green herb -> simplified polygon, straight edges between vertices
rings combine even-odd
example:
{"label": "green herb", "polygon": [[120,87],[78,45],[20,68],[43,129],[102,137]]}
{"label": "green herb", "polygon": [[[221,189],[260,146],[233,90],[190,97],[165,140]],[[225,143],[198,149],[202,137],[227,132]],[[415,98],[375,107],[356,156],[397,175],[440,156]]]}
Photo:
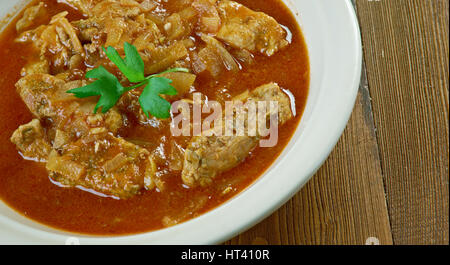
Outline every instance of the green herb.
{"label": "green herb", "polygon": [[159,96],[159,94],[172,95],[176,95],[177,93],[176,89],[169,84],[173,81],[163,77],[158,77],[150,79],[147,85],[144,89],[139,99],[140,105],[147,117],[150,112],[153,116],[163,118],[169,118],[169,112],[171,107],[170,103],[165,100]]}
{"label": "green herb", "polygon": [[94,96],[101,96],[94,110],[95,114],[100,107],[103,114],[114,106],[123,94],[128,91],[144,86],[144,89],[139,98],[139,104],[148,118],[150,114],[157,118],[169,118],[171,106],[169,102],[159,95],[176,95],[178,91],[171,85],[172,80],[159,75],[171,72],[189,72],[189,70],[184,68],[175,68],[156,74],[145,77],[144,72],[144,63],[136,48],[125,41],[124,45],[125,59],[121,58],[116,49],[111,46],[103,49],[108,58],[115,64],[128,80],[128,81],[135,84],[129,87],[123,87],[115,76],[101,66],[85,73],[86,78],[98,79],[89,85],[66,91],[80,98],[84,98]]}
{"label": "green herb", "polygon": [[136,48],[129,43],[125,42],[124,44],[125,58],[124,60],[121,58],[116,49],[110,46],[107,49],[103,48],[104,51],[107,56],[120,70],[127,78],[129,81],[134,83],[143,81],[145,79],[144,72],[144,63],[138,52]]}
{"label": "green herb", "polygon": [[114,75],[110,73],[102,66],[87,72],[85,76],[88,78],[93,78],[98,79],[90,84],[85,86],[67,91],[67,93],[73,93],[76,97],[81,98],[89,97],[94,96],[101,96],[97,104],[94,109],[95,114],[101,106],[103,114],[106,112],[116,104],[120,97],[125,91],[125,89]]}

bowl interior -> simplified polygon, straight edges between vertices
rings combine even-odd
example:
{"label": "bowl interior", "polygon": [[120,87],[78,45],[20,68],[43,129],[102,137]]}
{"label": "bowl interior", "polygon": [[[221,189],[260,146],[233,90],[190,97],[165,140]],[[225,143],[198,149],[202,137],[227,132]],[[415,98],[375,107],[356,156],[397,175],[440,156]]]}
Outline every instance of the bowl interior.
{"label": "bowl interior", "polygon": [[[280,206],[304,185],[326,159],[342,133],[353,108],[359,82],[361,66],[361,45],[358,24],[350,1],[302,0],[284,0],[295,16],[302,30],[308,47],[310,63],[310,86],[307,104],[300,123],[289,144],[271,167],[253,184],[232,199],[215,209],[201,216],[176,226],[153,232],[129,236],[110,237],[78,236],[82,244],[146,243],[161,244],[204,244],[221,242],[250,227],[267,216]],[[22,243],[44,243],[63,244],[67,238],[75,235],[39,224],[22,216],[0,201],[0,243]],[[26,1],[0,1],[0,17],[4,17],[9,13],[22,7]]]}

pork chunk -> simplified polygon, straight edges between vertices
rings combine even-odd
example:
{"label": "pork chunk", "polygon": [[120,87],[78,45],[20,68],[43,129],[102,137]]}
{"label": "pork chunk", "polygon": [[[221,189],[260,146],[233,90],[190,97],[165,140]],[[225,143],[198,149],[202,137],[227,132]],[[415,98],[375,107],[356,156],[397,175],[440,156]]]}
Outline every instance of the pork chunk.
{"label": "pork chunk", "polygon": [[75,142],[71,143],[58,152],[53,150],[50,155],[46,167],[54,180],[69,186],[81,186],[85,188],[94,190],[103,194],[120,198],[128,198],[137,194],[142,188],[153,189],[155,186],[153,179],[155,169],[148,151],[121,138],[116,137],[101,128],[96,128],[91,130],[89,134]]}
{"label": "pork chunk", "polygon": [[[52,17],[49,24],[40,26],[34,29],[23,32],[16,40],[18,42],[27,43],[31,43],[33,47],[40,51],[40,61],[46,63],[46,68],[50,68],[44,72],[50,71],[55,74],[60,74],[73,69],[81,65],[81,62],[84,56],[84,50],[78,35],[77,31],[67,18],[68,12],[64,11]],[[30,69],[36,73],[38,69]],[[25,73],[27,74],[30,72],[25,69]],[[37,72],[43,73],[44,71],[41,70]],[[78,65],[73,63],[79,61]]]}
{"label": "pork chunk", "polygon": [[83,81],[66,82],[53,76],[46,74],[31,74],[20,79],[16,85],[19,94],[33,115],[41,119],[51,119],[54,130],[59,129],[68,134],[71,138],[86,135],[91,128],[104,127],[109,131],[115,133],[123,126],[124,121],[121,113],[114,107],[105,114],[93,114],[96,103],[95,98],[79,99],[70,94],[65,91],[87,84]]}
{"label": "pork chunk", "polygon": [[45,74],[32,74],[20,79],[16,85],[17,91],[32,114],[39,118],[56,116],[56,110],[52,103],[53,100],[58,99],[61,94],[62,97],[64,91],[62,91],[65,84],[64,81],[53,76]]}
{"label": "pork chunk", "polygon": [[39,22],[43,22],[47,14],[47,11],[43,2],[40,2],[40,3],[34,6],[32,6],[26,9],[23,16],[16,24],[16,28],[17,32],[22,32],[26,30],[28,30],[35,26],[39,24]]}
{"label": "pork chunk", "polygon": [[[199,185],[204,186],[211,184],[215,176],[236,166],[243,161],[256,146],[261,138],[258,134],[254,136],[197,136],[192,139],[185,151],[184,164],[182,174],[182,179],[185,184],[191,186]],[[274,82],[257,88],[249,94],[246,100],[261,101],[274,101],[278,102],[278,121],[280,125],[292,118],[290,101],[287,95]],[[244,130],[248,132],[248,124],[244,121]],[[266,116],[268,122],[270,115],[275,113],[269,111]]]}
{"label": "pork chunk", "polygon": [[195,186],[198,184],[205,186],[211,184],[215,176],[236,166],[244,160],[252,149],[256,147],[258,141],[258,137],[234,136],[222,136],[218,137],[214,136],[208,137],[194,137],[185,152],[184,165],[182,173],[182,179],[185,184],[191,186]]}
{"label": "pork chunk", "polygon": [[20,126],[13,134],[10,139],[12,143],[14,143],[23,156],[29,159],[41,162],[46,162],[51,150],[51,147],[47,140],[43,129],[38,119],[33,119],[30,123]]}
{"label": "pork chunk", "polygon": [[219,2],[218,7],[219,12],[222,22],[222,26],[216,36],[219,39],[227,43],[235,48],[247,50],[251,52],[259,52],[268,56],[272,55],[289,44],[289,43],[286,39],[287,33],[275,19],[262,12],[256,12],[236,2],[227,0]]}
{"label": "pork chunk", "polygon": [[50,71],[49,63],[48,62],[45,58],[41,58],[41,60],[34,62],[29,63],[22,68],[21,73],[22,76],[24,76],[32,74],[48,74]]}

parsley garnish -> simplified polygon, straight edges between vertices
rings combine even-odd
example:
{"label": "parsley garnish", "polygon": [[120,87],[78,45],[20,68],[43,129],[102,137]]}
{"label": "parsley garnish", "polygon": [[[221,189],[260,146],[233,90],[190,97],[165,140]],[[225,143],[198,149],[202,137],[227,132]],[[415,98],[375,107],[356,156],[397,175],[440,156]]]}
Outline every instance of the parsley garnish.
{"label": "parsley garnish", "polygon": [[101,66],[86,73],[85,78],[93,78],[98,79],[91,84],[81,87],[77,88],[67,91],[67,93],[73,93],[76,97],[81,98],[89,97],[94,96],[101,96],[97,104],[94,109],[95,114],[101,106],[103,114],[105,113],[116,104],[120,97],[126,90],[120,83],[116,77],[105,69],[103,66]]}
{"label": "parsley garnish", "polygon": [[150,79],[149,79],[148,83],[141,94],[139,101],[141,107],[146,115],[149,113],[156,117],[163,118],[168,118],[171,105],[169,102],[159,96],[160,94],[171,95],[177,95],[177,90],[169,84],[173,81],[163,77],[155,77]]}
{"label": "parsley garnish", "polygon": [[87,72],[85,77],[88,78],[98,79],[89,85],[66,91],[80,98],[84,98],[94,96],[101,96],[94,110],[95,114],[101,107],[101,112],[105,113],[114,106],[124,93],[139,87],[145,86],[139,98],[140,105],[146,116],[149,117],[149,113],[157,118],[170,118],[171,104],[159,95],[177,95],[177,90],[171,85],[172,80],[159,75],[170,72],[189,72],[189,70],[184,68],[175,68],[156,74],[145,77],[144,72],[144,63],[136,48],[136,47],[126,42],[124,43],[125,59],[121,58],[116,49],[111,46],[103,49],[107,56],[119,69],[133,86],[127,87],[122,86],[117,77],[110,73],[102,66]]}
{"label": "parsley garnish", "polygon": [[120,70],[127,78],[131,82],[135,83],[140,82],[145,79],[144,72],[144,63],[138,52],[136,48],[129,43],[125,42],[124,44],[125,58],[124,60],[121,58],[116,49],[110,46],[107,49],[103,48],[104,51],[107,56]]}

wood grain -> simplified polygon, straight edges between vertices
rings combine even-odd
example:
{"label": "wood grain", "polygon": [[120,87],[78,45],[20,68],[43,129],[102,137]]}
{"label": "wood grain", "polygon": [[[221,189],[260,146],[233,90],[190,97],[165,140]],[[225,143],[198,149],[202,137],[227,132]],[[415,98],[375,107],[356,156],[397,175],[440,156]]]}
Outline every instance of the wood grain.
{"label": "wood grain", "polygon": [[377,237],[381,244],[392,244],[392,241],[382,179],[381,167],[374,128],[366,79],[364,75],[354,111],[347,127],[337,146],[321,169],[301,191],[269,218],[253,228],[228,242],[230,244],[365,244],[368,237]]}
{"label": "wood grain", "polygon": [[355,108],[346,130],[328,160],[308,184],[295,196],[271,216],[248,231],[230,240],[226,244],[364,244],[368,236],[378,237],[381,244],[449,244],[449,102],[448,91],[449,75],[448,66],[449,0],[352,0],[357,10],[363,40],[365,67],[362,81]]}
{"label": "wood grain", "polygon": [[434,0],[428,1],[414,0],[377,1],[359,0],[356,3],[361,26],[368,77],[379,146],[394,243],[399,244],[449,244],[448,228],[449,206],[448,202],[449,162],[448,84],[449,80],[448,64],[449,48],[448,44],[449,6],[448,0]]}

